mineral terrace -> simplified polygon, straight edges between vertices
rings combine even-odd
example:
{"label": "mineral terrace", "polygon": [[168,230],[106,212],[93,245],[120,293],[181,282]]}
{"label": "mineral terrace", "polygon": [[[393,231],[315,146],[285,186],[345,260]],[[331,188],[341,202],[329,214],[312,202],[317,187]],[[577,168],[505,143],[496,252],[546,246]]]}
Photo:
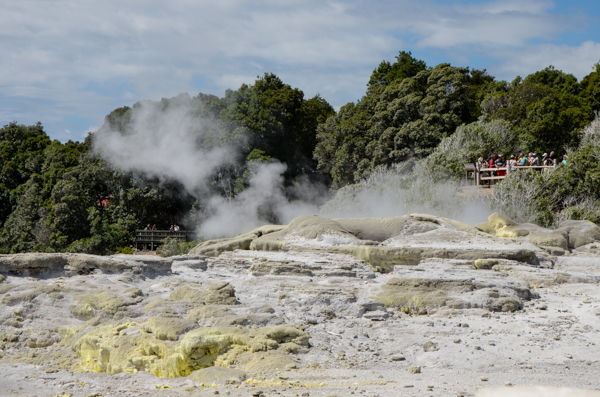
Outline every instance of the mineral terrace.
{"label": "mineral terrace", "polygon": [[470,226],[453,220],[426,215],[413,214],[394,218],[332,219],[315,216],[296,217],[288,226],[267,225],[235,238],[206,241],[184,256],[166,258],[138,255],[97,256],[78,254],[24,254],[0,256],[0,396],[214,396],[461,396],[559,395],[560,391],[541,388],[521,389],[531,384],[584,390],[563,390],[561,395],[599,396],[600,382],[600,227],[585,221],[569,221],[550,231],[531,224],[520,225],[496,213],[484,224]]}

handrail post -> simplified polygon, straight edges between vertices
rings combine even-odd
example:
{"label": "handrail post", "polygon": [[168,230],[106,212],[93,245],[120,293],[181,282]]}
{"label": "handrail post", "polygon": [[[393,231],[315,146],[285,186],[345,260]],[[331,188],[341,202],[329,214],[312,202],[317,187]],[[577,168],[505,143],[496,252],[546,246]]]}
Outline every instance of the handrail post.
{"label": "handrail post", "polygon": [[476,166],[475,177],[476,186],[479,186],[480,184],[480,166],[479,162],[476,162],[475,165]]}

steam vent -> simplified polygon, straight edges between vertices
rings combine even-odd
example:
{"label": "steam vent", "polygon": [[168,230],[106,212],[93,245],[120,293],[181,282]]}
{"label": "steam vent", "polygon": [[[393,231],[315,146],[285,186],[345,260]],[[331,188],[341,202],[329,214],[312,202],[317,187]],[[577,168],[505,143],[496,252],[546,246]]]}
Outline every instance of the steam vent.
{"label": "steam vent", "polygon": [[202,242],[187,255],[165,258],[144,255],[22,254],[0,256],[0,380],[5,395],[24,396],[278,396],[600,396],[600,301],[600,227],[586,221],[568,221],[551,230],[528,224],[519,224],[495,212],[485,224],[469,225],[449,219],[420,214],[388,218],[332,219],[316,216],[297,217],[288,225],[266,225],[235,237]]}

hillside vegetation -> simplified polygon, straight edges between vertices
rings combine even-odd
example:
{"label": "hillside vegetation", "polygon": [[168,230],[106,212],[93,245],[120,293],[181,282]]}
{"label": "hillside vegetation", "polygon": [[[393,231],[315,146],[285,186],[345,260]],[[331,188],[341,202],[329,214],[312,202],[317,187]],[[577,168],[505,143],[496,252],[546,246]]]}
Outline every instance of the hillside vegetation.
{"label": "hillside vegetation", "polygon": [[[514,173],[495,189],[490,204],[518,221],[528,221],[551,226],[563,219],[587,219],[600,224],[600,122],[596,116],[600,110],[600,63],[582,81],[551,66],[523,78],[518,76],[512,82],[500,81],[482,71],[445,63],[430,67],[407,52],[400,52],[394,62],[383,61],[371,74],[364,97],[335,111],[320,95],[307,100],[300,89],[289,86],[271,73],[257,78],[253,84],[227,91],[222,98],[201,93],[194,97],[184,94],[157,102],[143,102],[119,108],[107,115],[103,127],[80,142],[51,141],[40,123],[28,127],[14,122],[0,128],[0,253],[68,251],[107,254],[121,251],[132,244],[132,232],[150,223],[163,230],[176,223],[192,231],[208,216],[207,201],[216,194],[232,199],[248,188],[254,163],[284,163],[283,187],[292,187],[300,179],[335,189],[348,189],[382,170],[397,169],[399,163],[411,164],[432,183],[461,178],[463,164],[495,153],[542,152],[555,151],[559,157],[568,152],[569,162],[550,173],[528,172]],[[160,178],[144,172],[120,169],[93,150],[95,140],[104,133],[131,134],[134,122],[149,103],[157,113],[183,106],[191,119],[198,149],[234,144],[239,153],[215,171],[207,192],[192,192],[174,178]],[[261,209],[265,221],[277,222],[265,207]],[[293,199],[298,192],[290,188],[285,192]]]}

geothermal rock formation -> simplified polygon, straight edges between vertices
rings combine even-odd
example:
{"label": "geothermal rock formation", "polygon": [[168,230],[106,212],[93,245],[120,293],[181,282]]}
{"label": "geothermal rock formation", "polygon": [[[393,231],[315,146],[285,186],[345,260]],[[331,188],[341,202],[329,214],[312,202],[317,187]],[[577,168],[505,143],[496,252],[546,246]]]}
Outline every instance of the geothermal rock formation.
{"label": "geothermal rock formation", "polygon": [[[78,254],[24,254],[0,256],[0,395],[61,396],[209,395],[254,396],[266,395],[315,396],[377,395],[381,396],[472,395],[591,395],[600,387],[600,335],[600,228],[586,221],[569,221],[552,230],[528,224],[520,225],[496,213],[486,223],[473,226],[434,216],[414,214],[395,218],[331,219],[314,216],[297,217],[287,226],[267,225],[234,238],[206,241],[184,256],[165,258],[136,255],[97,256]],[[550,386],[569,387],[569,391],[550,390]],[[520,389],[521,384],[547,387]]]}

